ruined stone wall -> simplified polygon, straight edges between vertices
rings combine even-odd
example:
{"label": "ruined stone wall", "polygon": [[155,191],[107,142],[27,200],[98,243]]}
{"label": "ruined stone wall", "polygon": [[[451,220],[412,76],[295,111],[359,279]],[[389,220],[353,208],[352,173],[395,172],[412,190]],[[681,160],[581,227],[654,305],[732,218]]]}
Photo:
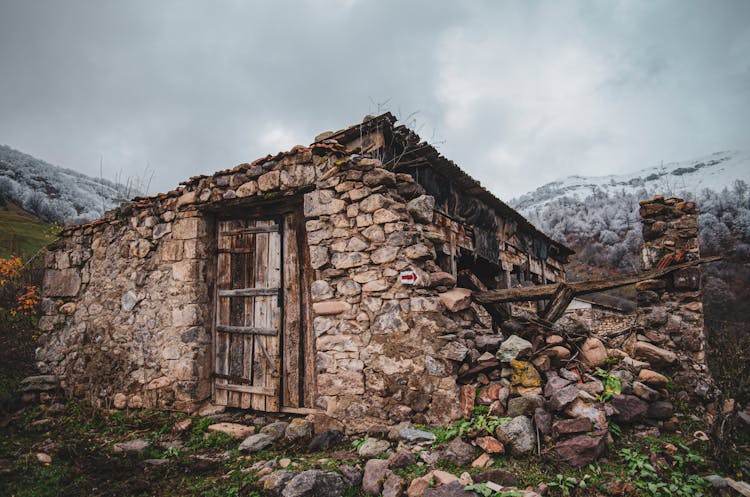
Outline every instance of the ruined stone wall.
{"label": "ruined stone wall", "polygon": [[635,324],[636,318],[635,313],[627,313],[619,312],[597,307],[592,307],[592,316],[591,326],[595,333],[606,336],[617,333],[629,328]]}
{"label": "ruined stone wall", "polygon": [[38,356],[40,370],[58,375],[65,390],[70,394],[102,405],[118,407],[148,407],[189,409],[195,400],[209,396],[209,358],[206,347],[210,340],[210,332],[206,324],[210,315],[209,286],[207,282],[208,257],[207,234],[210,228],[206,220],[189,211],[175,213],[174,209],[164,209],[159,213],[149,208],[93,225],[69,230],[47,253],[40,329],[45,332]]}
{"label": "ruined stone wall", "polygon": [[[641,282],[636,287],[638,294],[637,324],[641,329],[635,347],[637,354],[646,360],[660,364],[672,371],[672,379],[687,395],[708,399],[711,393],[711,383],[705,360],[705,344],[700,267],[694,266],[673,273],[661,279]],[[695,204],[678,198],[665,199],[658,196],[641,203],[640,213],[642,218],[644,244],[642,252],[643,270],[701,258],[698,243],[698,212]]]}

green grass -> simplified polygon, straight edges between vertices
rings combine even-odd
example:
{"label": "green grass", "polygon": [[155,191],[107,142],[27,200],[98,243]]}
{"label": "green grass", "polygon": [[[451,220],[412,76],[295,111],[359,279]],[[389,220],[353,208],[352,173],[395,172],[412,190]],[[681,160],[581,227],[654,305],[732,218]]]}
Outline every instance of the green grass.
{"label": "green grass", "polygon": [[55,239],[57,230],[55,226],[41,221],[32,214],[25,211],[11,202],[4,206],[0,206],[0,257],[5,258],[14,255],[29,258]]}

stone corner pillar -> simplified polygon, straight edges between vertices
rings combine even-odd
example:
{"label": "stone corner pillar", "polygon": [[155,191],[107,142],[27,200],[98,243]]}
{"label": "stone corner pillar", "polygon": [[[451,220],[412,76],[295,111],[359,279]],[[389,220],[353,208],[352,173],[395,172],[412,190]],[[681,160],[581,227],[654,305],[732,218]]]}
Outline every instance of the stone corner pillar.
{"label": "stone corner pillar", "polygon": [[[694,266],[677,271],[657,280],[647,280],[636,285],[637,295],[637,317],[638,337],[636,345],[636,357],[650,362],[653,368],[662,370],[671,376],[674,383],[691,399],[710,400],[713,394],[713,384],[705,361],[705,341],[700,267]],[[641,262],[645,271],[700,258],[698,239],[698,212],[695,204],[681,199],[657,196],[639,203],[644,241],[641,254]]]}

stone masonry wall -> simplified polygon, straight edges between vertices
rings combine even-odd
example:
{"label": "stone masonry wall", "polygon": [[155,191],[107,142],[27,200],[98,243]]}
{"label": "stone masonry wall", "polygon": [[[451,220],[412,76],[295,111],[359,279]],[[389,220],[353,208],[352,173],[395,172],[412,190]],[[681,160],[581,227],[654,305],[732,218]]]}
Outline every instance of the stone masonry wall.
{"label": "stone masonry wall", "polygon": [[[403,421],[441,423],[460,417],[456,376],[461,363],[473,349],[473,339],[479,334],[492,334],[491,320],[483,309],[471,303],[467,290],[453,289],[455,279],[435,265],[436,250],[444,250],[444,228],[432,224],[434,202],[409,175],[395,174],[383,168],[378,158],[355,154],[332,139],[213,174],[192,178],[180,189],[153,197],[140,198],[89,225],[66,229],[48,254],[41,327],[44,333],[38,355],[40,371],[59,375],[66,393],[114,407],[151,407],[190,410],[210,395],[211,300],[214,265],[212,213],[227,207],[303,196],[310,261],[316,277],[311,289],[316,355],[317,407],[333,420],[344,421],[351,432],[373,425]],[[399,271],[412,268],[420,276],[416,286],[403,286],[398,281]]]}
{"label": "stone masonry wall", "polygon": [[[471,349],[470,341],[477,333],[492,334],[491,320],[484,310],[471,303],[468,290],[451,289],[456,283],[454,276],[442,271],[434,261],[446,240],[440,229],[432,224],[434,199],[421,193],[420,188],[408,174],[395,174],[382,168],[379,159],[351,157],[340,163],[340,171],[305,196],[304,210],[315,280],[312,285],[318,397],[316,405],[330,417],[345,424],[348,431],[362,431],[374,424],[392,424],[403,421],[441,424],[460,417],[456,376],[459,366]],[[419,275],[416,286],[406,286],[399,283],[399,272],[412,269]]]}
{"label": "stone masonry wall", "polygon": [[[694,266],[673,273],[661,279],[645,281],[636,285],[638,302],[637,323],[641,330],[635,345],[636,354],[646,360],[659,363],[671,370],[673,381],[684,390],[685,394],[708,400],[711,394],[711,382],[705,360],[705,344],[700,267]],[[647,270],[700,258],[698,242],[698,212],[695,204],[678,198],[665,199],[659,195],[650,200],[642,201],[640,211],[642,219],[644,244],[642,252],[643,269]]]}
{"label": "stone masonry wall", "polygon": [[65,390],[72,395],[85,398],[97,404],[118,407],[146,407],[190,409],[194,402],[210,395],[208,346],[211,333],[207,326],[210,309],[210,295],[207,274],[210,263],[207,236],[210,224],[193,211],[175,212],[176,202],[172,200],[172,209],[145,209],[103,223],[69,230],[47,254],[40,328],[45,334],[38,355],[40,370],[58,375]]}

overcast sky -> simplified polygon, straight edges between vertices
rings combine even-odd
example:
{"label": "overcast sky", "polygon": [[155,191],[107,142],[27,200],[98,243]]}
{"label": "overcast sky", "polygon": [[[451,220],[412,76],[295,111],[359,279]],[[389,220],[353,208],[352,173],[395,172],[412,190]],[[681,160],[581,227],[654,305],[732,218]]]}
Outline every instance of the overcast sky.
{"label": "overcast sky", "polygon": [[98,176],[101,156],[106,177],[142,175],[148,163],[155,172],[151,192],[166,191],[193,174],[209,173],[301,144],[309,144],[317,133],[359,122],[365,114],[389,110],[404,118],[414,112],[420,134],[505,200],[565,175],[625,172],[668,161],[692,158],[727,149],[750,150],[750,1],[526,1],[480,2],[352,0],[324,1],[78,1],[0,0],[0,142],[58,165]]}

